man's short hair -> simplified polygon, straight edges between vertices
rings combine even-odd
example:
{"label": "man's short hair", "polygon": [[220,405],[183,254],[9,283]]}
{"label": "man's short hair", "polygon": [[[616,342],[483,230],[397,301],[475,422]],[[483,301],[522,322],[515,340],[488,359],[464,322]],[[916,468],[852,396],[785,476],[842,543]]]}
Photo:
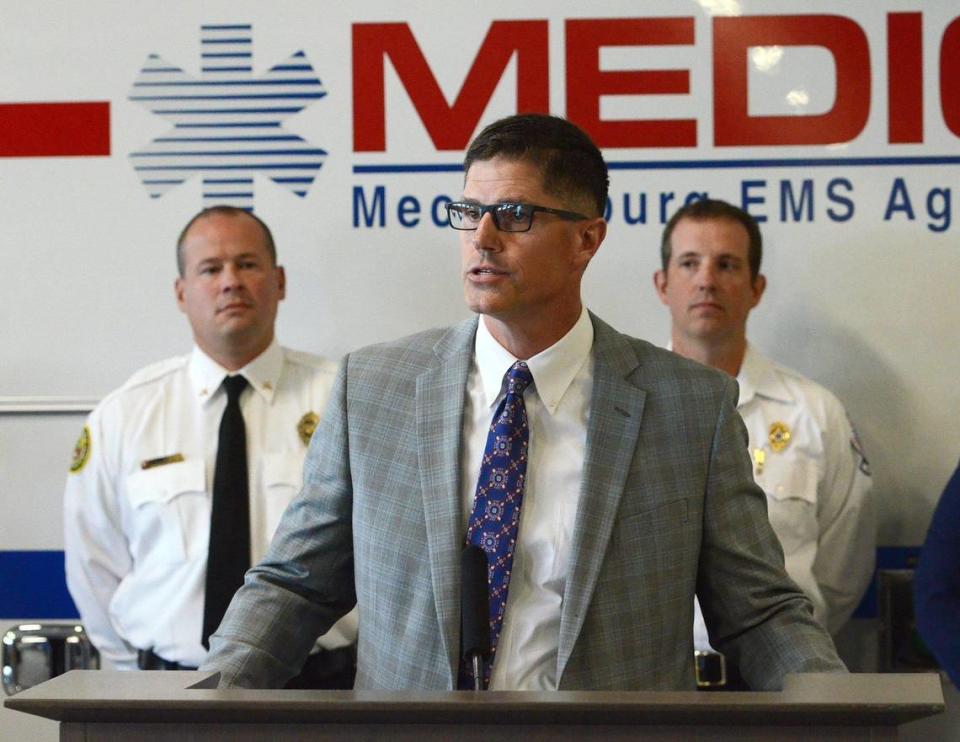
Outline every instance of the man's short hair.
{"label": "man's short hair", "polygon": [[586,199],[595,211],[594,216],[601,216],[605,213],[609,182],[607,167],[600,150],[580,128],[562,118],[543,114],[520,114],[501,119],[485,127],[470,145],[465,155],[464,168],[465,174],[475,161],[484,161],[499,157],[530,162],[541,170],[544,190],[553,195]]}
{"label": "man's short hair", "polygon": [[274,266],[277,264],[277,256],[275,244],[272,234],[268,226],[252,212],[242,208],[226,205],[216,205],[202,210],[192,217],[180,233],[176,245],[176,257],[178,270],[180,277],[184,277],[185,269],[185,262],[183,254],[183,245],[187,234],[192,226],[199,220],[208,216],[217,215],[236,217],[241,216],[249,217],[257,223],[263,232],[265,244]]}
{"label": "man's short hair", "polygon": [[679,209],[669,220],[664,229],[661,242],[661,251],[662,267],[665,272],[668,268],[672,253],[671,238],[676,225],[684,218],[695,221],[718,220],[727,220],[742,224],[748,235],[748,261],[752,280],[759,275],[762,258],[762,236],[756,220],[745,211],[725,201],[706,198],[693,201]]}

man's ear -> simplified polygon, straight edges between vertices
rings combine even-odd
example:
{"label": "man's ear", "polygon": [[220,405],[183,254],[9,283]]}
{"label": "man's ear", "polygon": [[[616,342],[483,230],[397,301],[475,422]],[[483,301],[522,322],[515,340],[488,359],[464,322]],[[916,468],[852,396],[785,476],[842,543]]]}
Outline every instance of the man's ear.
{"label": "man's ear", "polygon": [[579,230],[580,241],[579,252],[579,257],[582,269],[585,269],[587,265],[599,249],[606,236],[607,224],[603,218],[598,217],[591,220]]}
{"label": "man's ear", "polygon": [[285,299],[286,281],[285,276],[285,272],[283,266],[276,266],[279,292],[279,299],[281,300]]}
{"label": "man's ear", "polygon": [[751,304],[751,309],[757,306],[759,303],[765,290],[767,282],[765,276],[762,274],[758,274],[752,282],[753,300]]}
{"label": "man's ear", "polygon": [[183,313],[185,311],[184,300],[184,295],[183,278],[179,276],[175,281],[174,287],[175,291],[175,296],[179,310]]}
{"label": "man's ear", "polygon": [[667,272],[661,268],[653,273],[653,282],[658,296],[663,304],[667,304],[666,294],[667,282]]}

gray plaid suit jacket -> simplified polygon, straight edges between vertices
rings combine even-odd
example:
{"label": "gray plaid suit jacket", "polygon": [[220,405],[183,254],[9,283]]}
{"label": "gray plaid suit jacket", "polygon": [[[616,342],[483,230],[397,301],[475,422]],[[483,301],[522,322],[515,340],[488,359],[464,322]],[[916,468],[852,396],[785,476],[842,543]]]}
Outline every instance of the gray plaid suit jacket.
{"label": "gray plaid suit jacket", "polygon": [[[767,520],[765,495],[753,482],[744,426],[736,412],[737,384],[725,375],[618,332],[595,317],[593,393],[581,494],[562,609],[557,676],[560,689],[693,689],[693,593],[698,593],[713,645],[736,660],[753,689],[777,689],[787,672],[844,671],[828,635],[814,620],[810,603],[784,573],[782,553]],[[305,466],[303,490],[288,508],[265,560],[250,571],[214,637],[205,669],[221,670],[221,685],[280,688],[299,668],[316,638],[358,601],[360,620],[356,689],[452,689],[456,686],[459,646],[459,558],[463,543],[459,457],[465,391],[477,322],[476,318],[449,329],[431,331],[356,352],[345,357],[326,412],[313,438]]]}

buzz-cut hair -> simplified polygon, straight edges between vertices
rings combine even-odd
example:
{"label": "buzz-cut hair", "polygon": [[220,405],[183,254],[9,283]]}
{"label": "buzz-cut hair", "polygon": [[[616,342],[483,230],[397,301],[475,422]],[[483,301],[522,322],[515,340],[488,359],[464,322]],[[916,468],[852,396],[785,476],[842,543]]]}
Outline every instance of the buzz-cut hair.
{"label": "buzz-cut hair", "polygon": [[752,279],[756,279],[760,271],[763,247],[760,229],[755,219],[745,211],[727,202],[717,199],[704,198],[692,201],[675,212],[665,226],[661,241],[661,257],[663,270],[667,271],[672,253],[671,237],[678,223],[685,219],[694,221],[727,220],[741,224],[746,230],[748,237],[748,262]]}
{"label": "buzz-cut hair", "polygon": [[250,218],[258,224],[264,235],[264,242],[274,266],[278,263],[275,243],[271,231],[264,221],[248,210],[230,205],[215,205],[204,209],[193,216],[179,234],[176,245],[176,256],[178,272],[181,278],[185,276],[185,261],[183,253],[183,247],[188,232],[197,221],[209,216],[218,215],[232,217],[244,216]]}

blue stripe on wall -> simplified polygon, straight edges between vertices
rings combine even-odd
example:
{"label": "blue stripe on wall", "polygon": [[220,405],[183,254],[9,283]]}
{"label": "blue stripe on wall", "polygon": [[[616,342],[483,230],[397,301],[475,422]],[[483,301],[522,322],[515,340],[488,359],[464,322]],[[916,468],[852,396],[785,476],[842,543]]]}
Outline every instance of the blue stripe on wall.
{"label": "blue stripe on wall", "polygon": [[[0,551],[0,617],[50,619],[76,619],[79,615],[66,587],[64,571],[64,555],[62,551]],[[877,569],[914,569],[920,556],[920,546],[908,547],[879,547],[877,551]],[[876,585],[873,581],[853,617],[858,618],[875,618],[878,614]]]}
{"label": "blue stripe on wall", "polygon": [[[877,548],[876,561],[876,570],[887,569],[915,569],[918,563],[921,550],[920,546],[903,547],[899,546],[882,546]],[[876,579],[873,579],[860,604],[854,613],[852,618],[878,618],[878,603]]]}
{"label": "blue stripe on wall", "polygon": [[0,617],[42,619],[77,619],[79,615],[66,587],[64,568],[64,551],[0,551]]}

